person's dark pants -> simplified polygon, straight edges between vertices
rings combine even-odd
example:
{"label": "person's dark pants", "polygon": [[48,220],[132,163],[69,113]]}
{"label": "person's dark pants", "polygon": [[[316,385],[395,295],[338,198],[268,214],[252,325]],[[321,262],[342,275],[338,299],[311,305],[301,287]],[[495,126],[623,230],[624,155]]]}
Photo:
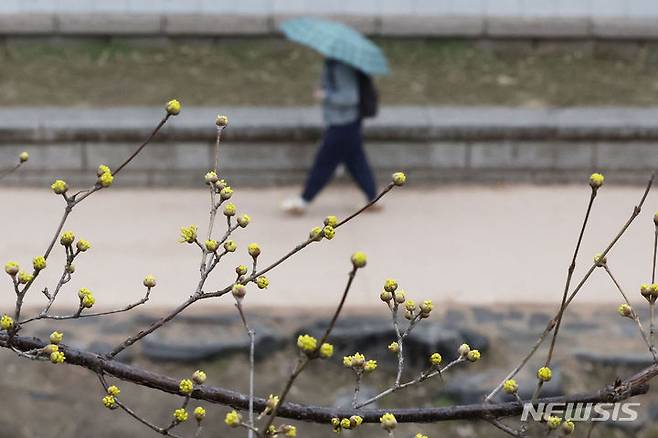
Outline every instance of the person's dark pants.
{"label": "person's dark pants", "polygon": [[361,127],[361,121],[358,120],[349,124],[329,126],[326,130],[319,150],[315,158],[314,163],[306,182],[302,197],[305,201],[310,202],[324,187],[331,179],[338,165],[343,163],[360,188],[366,195],[369,201],[376,197],[376,184],[363,147]]}

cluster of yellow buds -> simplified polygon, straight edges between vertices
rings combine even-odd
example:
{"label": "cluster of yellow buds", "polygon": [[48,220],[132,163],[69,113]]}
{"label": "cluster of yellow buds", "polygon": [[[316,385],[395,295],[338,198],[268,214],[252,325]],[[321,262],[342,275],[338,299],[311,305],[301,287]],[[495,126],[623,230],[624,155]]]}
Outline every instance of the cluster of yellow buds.
{"label": "cluster of yellow buds", "polygon": [[362,268],[366,266],[367,262],[367,257],[365,253],[360,251],[357,251],[351,256],[351,260],[354,267],[358,269],[358,268]]}
{"label": "cluster of yellow buds", "polygon": [[238,224],[241,228],[244,228],[248,226],[251,220],[251,218],[250,216],[246,214],[242,214],[236,219]]}
{"label": "cluster of yellow buds", "polygon": [[604,182],[604,178],[605,179],[603,175],[599,173],[594,173],[590,175],[589,184],[592,188],[592,189],[596,190],[602,186]]}
{"label": "cluster of yellow buds", "polygon": [[35,271],[39,271],[45,269],[47,265],[46,260],[43,256],[38,256],[33,259],[33,267]]}
{"label": "cluster of yellow buds", "polygon": [[241,424],[242,420],[242,419],[241,415],[236,411],[234,410],[227,413],[224,421],[229,427],[233,427],[233,428],[237,427]]}
{"label": "cluster of yellow buds", "polygon": [[178,408],[180,409],[176,409],[173,413],[174,421],[177,423],[181,423],[187,421],[189,416],[187,411],[183,408]]}
{"label": "cluster of yellow buds", "polygon": [[420,433],[417,433],[414,438],[428,438],[428,436]]}
{"label": "cluster of yellow buds", "polygon": [[562,421],[560,417],[554,416],[549,416],[544,420],[546,420],[547,426],[549,430],[553,430],[557,429],[560,425]]}
{"label": "cluster of yellow buds", "polygon": [[647,299],[651,304],[655,303],[658,298],[658,282],[653,284],[641,284],[640,289],[641,295]]}
{"label": "cluster of yellow buds", "polygon": [[503,384],[503,391],[509,394],[513,394],[517,393],[519,387],[517,382],[513,379],[507,379]]}
{"label": "cluster of yellow buds", "polygon": [[192,378],[193,382],[197,384],[202,384],[206,381],[207,377],[206,373],[201,370],[197,370],[193,373]]}
{"label": "cluster of yellow buds", "polygon": [[178,115],[180,113],[181,109],[181,104],[178,100],[174,99],[172,99],[166,103],[165,110],[166,108],[167,115],[172,116]]}
{"label": "cluster of yellow buds", "polygon": [[75,234],[71,231],[66,231],[61,234],[60,239],[60,244],[64,246],[71,246],[75,239]]}
{"label": "cluster of yellow buds", "polygon": [[105,165],[100,165],[97,170],[97,177],[98,175],[97,184],[101,187],[106,188],[112,185],[114,178],[110,168]]}
{"label": "cluster of yellow buds", "polygon": [[205,174],[204,179],[205,183],[209,185],[213,185],[215,183],[219,181],[219,180],[218,176],[216,172],[211,170]]}
{"label": "cluster of yellow buds", "polygon": [[468,344],[464,343],[458,347],[458,355],[463,358],[471,362],[477,362],[481,357],[481,353],[476,349],[471,349]]}
{"label": "cluster of yellow buds", "polygon": [[594,262],[597,267],[602,267],[606,265],[607,263],[607,258],[602,254],[598,253],[600,254],[596,254],[593,259]]}
{"label": "cluster of yellow buds", "polygon": [[149,274],[150,275],[146,275],[143,280],[143,285],[149,289],[155,287],[157,283],[156,280],[156,279],[153,275]]}
{"label": "cluster of yellow buds", "polygon": [[180,237],[179,242],[182,243],[186,242],[189,243],[194,243],[197,238],[197,225],[191,225],[187,227],[181,227],[180,232]]}
{"label": "cluster of yellow buds", "polygon": [[13,277],[18,273],[20,268],[17,262],[9,261],[4,266],[5,272],[9,275]]}
{"label": "cluster of yellow buds", "polygon": [[50,361],[54,364],[60,364],[64,362],[66,358],[63,352],[59,351],[53,351],[50,355]]}
{"label": "cluster of yellow buds", "polygon": [[552,370],[548,367],[542,367],[538,369],[536,374],[538,379],[543,382],[547,382],[551,380],[552,376]]}
{"label": "cluster of yellow buds", "polygon": [[102,402],[105,407],[112,410],[117,408],[118,406],[117,402],[115,397],[111,395],[107,395],[102,398]]}
{"label": "cluster of yellow buds", "polygon": [[626,303],[624,303],[618,306],[618,312],[621,316],[626,317],[633,319],[635,315],[633,310],[631,306],[630,306]]}
{"label": "cluster of yellow buds", "polygon": [[377,367],[377,360],[367,360],[365,356],[358,352],[350,356],[344,356],[343,361],[343,365],[348,368],[352,369],[358,374],[362,372],[366,372],[368,373],[374,371]]}
{"label": "cluster of yellow buds", "polygon": [[29,159],[29,153],[25,151],[24,151],[19,154],[19,161],[21,164],[28,161]]}
{"label": "cluster of yellow buds", "polygon": [[49,339],[52,344],[59,344],[63,339],[63,333],[55,331],[53,331],[50,335]]}
{"label": "cluster of yellow buds", "polygon": [[297,436],[297,431],[295,426],[291,425],[282,425],[279,429],[280,433],[281,433],[286,437],[293,438]]}
{"label": "cluster of yellow buds", "polygon": [[210,252],[215,252],[218,248],[220,243],[213,239],[210,239],[205,241],[205,246],[206,250]]}
{"label": "cluster of yellow buds", "polygon": [[206,412],[204,408],[199,406],[200,407],[196,407],[193,412],[194,416],[198,423],[199,423],[205,418],[206,414]]}
{"label": "cluster of yellow buds", "polygon": [[14,326],[14,319],[9,316],[5,314],[0,318],[0,328],[7,331],[13,328]]}
{"label": "cluster of yellow buds", "polygon": [[246,274],[248,272],[248,268],[244,265],[240,265],[235,268],[235,271],[238,276],[242,276]]}
{"label": "cluster of yellow buds", "polygon": [[265,276],[260,276],[256,279],[256,283],[259,289],[266,289],[269,285],[269,279]]}
{"label": "cluster of yellow buds", "polygon": [[216,187],[223,186],[221,185],[225,186],[221,188],[219,192],[220,196],[220,199],[223,201],[227,200],[231,198],[234,192],[232,188],[226,184],[224,180],[220,180],[219,182],[215,184]]}
{"label": "cluster of yellow buds", "polygon": [[432,366],[434,367],[438,367],[442,362],[442,357],[440,353],[436,352],[432,354],[429,359]]}
{"label": "cluster of yellow buds", "polygon": [[55,194],[61,195],[65,194],[68,190],[68,186],[66,182],[64,180],[58,179],[51,185],[51,188]]}
{"label": "cluster of yellow buds", "polygon": [[393,343],[389,344],[387,348],[389,352],[398,354],[397,353],[400,351],[400,347],[398,343],[399,342],[391,342]]}
{"label": "cluster of yellow buds", "polygon": [[237,300],[241,300],[246,294],[246,288],[243,284],[239,283],[237,283],[232,286],[232,294]]}
{"label": "cluster of yellow buds", "polygon": [[228,217],[230,217],[235,216],[237,209],[236,205],[234,203],[230,202],[224,205],[223,210],[223,214]]}
{"label": "cluster of yellow buds", "polygon": [[388,432],[392,432],[395,428],[397,424],[397,421],[394,415],[390,413],[385,413],[380,417],[380,421],[382,428]]}
{"label": "cluster of yellow buds", "polygon": [[95,299],[92,293],[89,289],[85,288],[81,288],[78,292],[81,307],[86,308],[91,308],[95,303]]}
{"label": "cluster of yellow buds", "polygon": [[23,271],[20,271],[18,275],[18,282],[21,284],[26,284],[32,281],[33,279],[33,275]]}
{"label": "cluster of yellow buds", "polygon": [[265,415],[273,411],[279,403],[279,397],[272,394],[271,393],[266,401],[266,403],[265,408],[262,415]]}
{"label": "cluster of yellow buds", "polygon": [[392,174],[392,181],[395,186],[401,186],[405,184],[406,182],[406,175],[402,172],[396,172]]}
{"label": "cluster of yellow buds", "polygon": [[90,242],[84,239],[81,239],[77,242],[76,247],[80,252],[86,252],[89,248],[90,250],[91,246]]}
{"label": "cluster of yellow buds", "polygon": [[331,419],[331,423],[333,427],[333,431],[340,434],[341,430],[349,430],[354,429],[362,424],[363,418],[357,415],[355,415],[348,418],[342,418],[342,419],[335,417]]}
{"label": "cluster of yellow buds", "polygon": [[189,395],[193,392],[194,386],[193,382],[189,379],[182,379],[179,384],[179,392],[184,395]]}
{"label": "cluster of yellow buds", "polygon": [[237,249],[237,245],[235,241],[231,240],[227,240],[223,245],[224,248],[226,252],[235,252]]}
{"label": "cluster of yellow buds", "polygon": [[316,351],[318,342],[316,338],[307,334],[303,334],[298,336],[297,341],[297,346],[299,350],[307,355],[311,355]]}
{"label": "cluster of yellow buds", "polygon": [[260,254],[261,254],[261,250],[259,244],[257,243],[250,243],[247,248],[249,254],[255,261]]}
{"label": "cluster of yellow buds", "polygon": [[215,123],[216,123],[216,126],[221,127],[226,127],[228,124],[228,117],[224,115],[217,115]]}

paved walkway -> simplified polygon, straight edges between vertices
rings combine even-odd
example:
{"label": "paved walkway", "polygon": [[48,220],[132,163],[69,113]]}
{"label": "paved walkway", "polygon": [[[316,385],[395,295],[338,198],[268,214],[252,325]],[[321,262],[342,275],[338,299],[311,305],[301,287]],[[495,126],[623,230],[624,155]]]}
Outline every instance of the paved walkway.
{"label": "paved walkway", "polygon": [[653,38],[658,36],[655,24],[658,17],[658,4],[653,0],[421,0],[410,1],[386,0],[363,0],[348,2],[319,2],[312,0],[243,0],[239,1],[189,0],[182,2],[178,0],[41,0],[37,1],[17,0],[3,0],[0,4],[0,34],[104,34],[193,35],[270,34],[275,33],[281,21],[292,16],[313,15],[336,17],[370,34],[391,35],[418,35],[488,37],[562,37]]}
{"label": "paved walkway", "polygon": [[[338,230],[335,239],[314,245],[270,274],[271,286],[267,291],[249,290],[248,305],[316,307],[335,304],[350,268],[350,254],[361,249],[369,255],[368,267],[358,274],[348,306],[377,306],[380,288],[386,278],[395,277],[413,298],[470,303],[558,302],[589,190],[588,186],[451,186],[425,190],[409,187],[394,191],[384,202],[384,212],[368,214]],[[75,307],[77,288],[88,287],[95,292],[99,306],[116,307],[137,300],[143,292],[142,277],[149,272],[157,276],[159,283],[148,306],[173,306],[186,298],[197,282],[199,255],[196,247],[176,242],[180,225],[206,223],[207,195],[201,187],[197,190],[109,190],[93,196],[75,210],[66,228],[91,241],[94,248],[79,258],[76,273],[61,301]],[[304,239],[309,229],[328,213],[345,217],[360,200],[352,188],[334,187],[322,195],[307,217],[289,219],[276,210],[279,201],[293,192],[292,188],[260,190],[237,190],[234,199],[239,209],[252,215],[253,223],[235,236],[240,249],[210,279],[208,288],[220,288],[232,282],[234,265],[250,261],[244,248],[253,240],[262,244],[262,267]],[[43,251],[63,207],[61,200],[46,190],[1,189],[0,261],[15,260],[26,266],[33,256]],[[648,196],[645,210],[609,258],[609,264],[630,296],[640,303],[637,287],[649,279],[653,232],[652,213],[658,209],[658,195],[654,192]],[[641,187],[615,187],[610,185],[603,188],[594,208],[591,225],[583,242],[582,257],[574,275],[577,281],[588,267],[592,256],[611,240],[640,197]],[[597,272],[578,300],[618,303],[619,298],[601,271]],[[52,285],[63,257],[59,244],[43,277]],[[14,305],[10,288],[6,282],[0,313]],[[35,293],[29,303],[37,303],[43,298]],[[218,302],[219,306],[230,306],[230,299]]]}

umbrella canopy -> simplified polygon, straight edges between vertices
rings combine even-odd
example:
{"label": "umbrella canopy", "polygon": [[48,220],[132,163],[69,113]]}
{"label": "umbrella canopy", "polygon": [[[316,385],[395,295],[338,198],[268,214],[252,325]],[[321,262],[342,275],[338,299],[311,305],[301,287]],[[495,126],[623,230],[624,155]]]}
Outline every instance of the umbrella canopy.
{"label": "umbrella canopy", "polygon": [[288,39],[309,47],[328,57],[341,61],[365,73],[373,75],[382,74],[388,74],[389,70],[386,58],[379,47],[360,33],[344,24],[324,19],[307,17],[286,20],[279,27]]}

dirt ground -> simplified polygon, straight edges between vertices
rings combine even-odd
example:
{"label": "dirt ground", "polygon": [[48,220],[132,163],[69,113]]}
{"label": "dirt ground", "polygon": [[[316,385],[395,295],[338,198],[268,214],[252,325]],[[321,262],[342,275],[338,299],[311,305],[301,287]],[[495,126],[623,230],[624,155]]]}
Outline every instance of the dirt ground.
{"label": "dirt ground", "polygon": [[[122,105],[160,105],[165,97],[184,96],[186,105],[287,105],[310,104],[321,66],[321,58],[309,50],[279,39],[198,39],[194,40],[130,39],[104,40],[19,38],[0,41],[0,105],[74,105],[91,106]],[[581,105],[655,105],[658,101],[658,46],[651,44],[592,42],[553,42],[549,43],[517,42],[486,43],[429,39],[383,39],[378,41],[390,59],[393,74],[378,80],[383,103],[391,104],[566,106]]]}

